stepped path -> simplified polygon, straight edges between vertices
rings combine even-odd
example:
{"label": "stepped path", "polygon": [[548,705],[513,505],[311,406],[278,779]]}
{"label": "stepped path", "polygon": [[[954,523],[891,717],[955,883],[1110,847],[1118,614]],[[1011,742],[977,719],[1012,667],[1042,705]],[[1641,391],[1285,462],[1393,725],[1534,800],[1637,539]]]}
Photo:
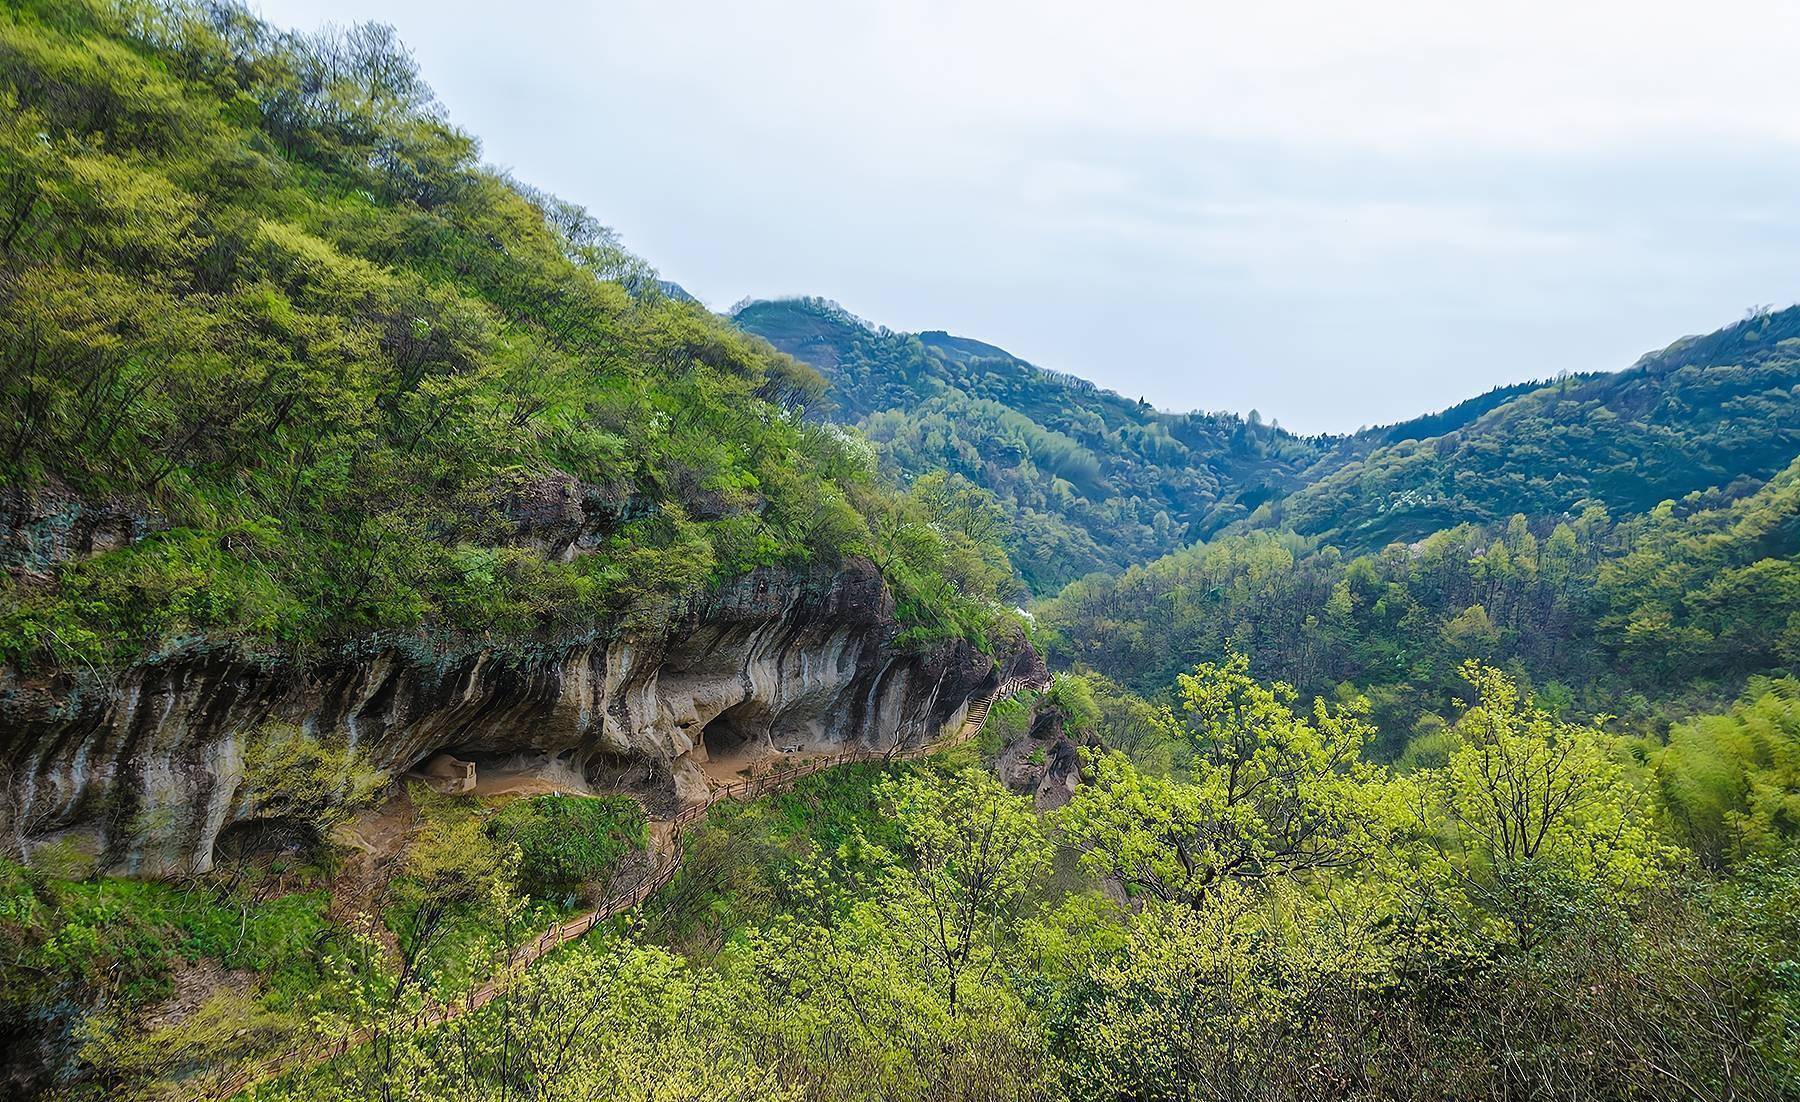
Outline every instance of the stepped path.
{"label": "stepped path", "polygon": [[[181,1093],[184,1099],[222,1100],[240,1093],[251,1085],[298,1068],[320,1064],[372,1041],[381,1032],[408,1032],[431,1027],[479,1009],[507,991],[533,964],[555,949],[592,931],[596,926],[637,907],[674,877],[684,856],[684,831],[718,802],[733,799],[744,800],[786,791],[802,778],[846,764],[917,759],[971,739],[980,731],[994,705],[1036,684],[1029,678],[1012,678],[971,704],[955,733],[911,749],[882,751],[861,749],[808,760],[772,770],[712,790],[707,800],[684,807],[673,819],[649,821],[655,862],[640,878],[593,909],[548,930],[534,941],[515,948],[501,971],[457,1001],[432,1003],[413,1015],[375,1027],[362,1027],[333,1041],[320,1040],[253,1063],[224,1078],[202,1083]],[[208,1078],[196,1075],[191,1082]]]}

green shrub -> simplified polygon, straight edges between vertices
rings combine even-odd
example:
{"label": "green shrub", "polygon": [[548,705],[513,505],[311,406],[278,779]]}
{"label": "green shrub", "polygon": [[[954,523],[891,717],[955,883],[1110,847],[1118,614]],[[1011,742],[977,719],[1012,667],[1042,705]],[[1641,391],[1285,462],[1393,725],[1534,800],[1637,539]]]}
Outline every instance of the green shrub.
{"label": "green shrub", "polygon": [[980,731],[974,741],[982,756],[990,758],[996,756],[1001,749],[1018,741],[1028,733],[1035,717],[1035,705],[1040,695],[1029,691],[993,704]]}
{"label": "green shrub", "polygon": [[256,973],[266,978],[273,1001],[282,1006],[298,1005],[317,977],[311,950],[330,930],[327,893],[312,891],[259,899],[207,885],[192,887],[109,878],[73,882],[49,877],[0,861],[0,931],[15,950],[20,973],[66,990],[88,988],[111,991],[126,1006],[141,1005],[167,996],[171,971],[177,962],[211,958],[225,968]]}
{"label": "green shrub", "polygon": [[642,808],[632,799],[621,796],[590,798],[545,795],[518,800],[505,806],[488,824],[489,836],[514,842],[521,848],[520,877],[522,885],[535,895],[551,895],[580,884],[605,881],[623,855],[646,846],[648,825]]}
{"label": "green shrub", "polygon": [[824,920],[848,907],[877,881],[885,868],[882,852],[893,850],[900,842],[897,825],[879,812],[872,791],[881,777],[921,770],[918,763],[844,765],[800,780],[790,792],[747,803],[727,801],[714,806],[687,834],[685,857],[679,873],[643,911],[651,939],[704,953],[715,951],[740,932],[796,912]]}
{"label": "green shrub", "polygon": [[349,746],[322,741],[293,724],[268,724],[250,741],[245,754],[245,782],[253,793],[258,817],[306,828],[321,836],[331,827],[373,800],[387,782],[387,775],[369,767]]}
{"label": "green shrub", "polygon": [[1066,728],[1072,733],[1087,731],[1095,726],[1101,718],[1101,711],[1095,695],[1094,686],[1097,680],[1093,675],[1059,672],[1053,678],[1050,686],[1044,697],[1044,705],[1061,712]]}

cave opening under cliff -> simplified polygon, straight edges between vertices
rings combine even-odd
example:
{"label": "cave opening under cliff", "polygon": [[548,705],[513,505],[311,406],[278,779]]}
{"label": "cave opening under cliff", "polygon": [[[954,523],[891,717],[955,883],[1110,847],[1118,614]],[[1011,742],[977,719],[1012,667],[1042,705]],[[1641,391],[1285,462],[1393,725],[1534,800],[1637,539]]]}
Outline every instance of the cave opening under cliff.
{"label": "cave opening under cliff", "polygon": [[702,731],[701,742],[709,760],[729,759],[753,752],[760,746],[766,747],[771,727],[772,715],[769,709],[759,701],[749,700],[727,708],[707,724]]}
{"label": "cave opening under cliff", "polygon": [[235,867],[254,860],[276,856],[302,854],[318,846],[323,839],[317,828],[299,819],[284,817],[271,817],[245,820],[228,824],[220,830],[213,843],[212,863],[215,868]]}

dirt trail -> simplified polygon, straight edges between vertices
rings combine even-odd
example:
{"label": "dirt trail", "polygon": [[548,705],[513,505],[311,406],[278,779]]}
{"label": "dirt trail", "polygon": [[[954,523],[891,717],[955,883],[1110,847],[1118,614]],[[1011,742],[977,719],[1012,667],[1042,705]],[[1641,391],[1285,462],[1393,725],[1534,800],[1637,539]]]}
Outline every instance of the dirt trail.
{"label": "dirt trail", "polygon": [[416,811],[403,784],[394,796],[380,806],[359,813],[333,833],[333,839],[349,846],[366,858],[378,860],[393,856],[401,850],[416,821]]}
{"label": "dirt trail", "polygon": [[709,759],[698,764],[710,787],[715,789],[736,784],[755,777],[800,765],[829,756],[829,751],[794,750],[788,751],[747,744],[731,753],[709,755]]}
{"label": "dirt trail", "polygon": [[[404,852],[417,819],[417,812],[403,784],[396,795],[378,807],[366,809],[332,831],[332,839],[350,850],[350,856],[336,876],[331,888],[330,914],[336,920],[347,921],[359,912],[375,914],[381,889],[391,873],[391,867]],[[392,946],[392,937],[389,933],[381,939]]]}

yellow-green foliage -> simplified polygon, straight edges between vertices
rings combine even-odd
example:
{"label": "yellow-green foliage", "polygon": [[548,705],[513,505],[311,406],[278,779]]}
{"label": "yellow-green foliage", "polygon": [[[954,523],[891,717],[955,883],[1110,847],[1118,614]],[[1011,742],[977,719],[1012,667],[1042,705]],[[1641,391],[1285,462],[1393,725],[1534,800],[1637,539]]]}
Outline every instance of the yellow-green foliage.
{"label": "yellow-green foliage", "polygon": [[[0,581],[0,661],[63,666],[119,662],[202,635],[301,653],[361,632],[426,630],[523,641],[604,625],[657,625],[673,607],[753,567],[869,554],[888,563],[902,615],[922,639],[989,632],[1012,574],[970,493],[896,497],[877,485],[867,445],[809,419],[824,385],[818,376],[698,307],[662,295],[651,271],[587,213],[482,167],[475,141],[451,126],[393,33],[370,25],[311,36],[278,33],[240,7],[187,0],[32,0],[0,9],[0,406],[0,482],[30,489],[65,485],[86,501],[112,500],[148,517],[149,538],[77,564],[41,562],[54,583]],[[507,501],[572,475],[586,487],[602,538],[574,562],[543,552],[509,515]]]}
{"label": "yellow-green foliage", "polygon": [[[407,1096],[422,1100],[487,1099],[520,1089],[540,1098],[775,1099],[926,1098],[942,1083],[956,1083],[976,1098],[1045,1098],[1055,1074],[1041,1017],[1010,983],[999,981],[1053,939],[1073,960],[1087,959],[1091,924],[1109,914],[1104,907],[1070,908],[1034,927],[1030,948],[1016,935],[1036,907],[1028,864],[1042,859],[1045,841],[1021,800],[1002,793],[991,778],[910,765],[888,775],[862,768],[782,798],[770,817],[787,825],[788,862],[764,868],[781,886],[783,909],[734,928],[721,950],[685,959],[666,949],[602,932],[541,964],[505,1002],[436,1030],[397,1037],[391,1049],[372,1048],[341,1064],[270,1088],[269,1097],[313,1100],[375,1097],[404,1083]],[[772,824],[725,805],[714,810],[734,832],[772,836]],[[943,917],[969,940],[939,943],[933,893],[942,891]],[[649,908],[652,915],[694,887],[685,871]],[[870,790],[877,788],[901,820],[891,830]],[[820,864],[862,868],[868,876],[834,876]],[[822,804],[815,834],[804,811]],[[916,854],[923,880],[908,872]],[[859,837],[867,825],[880,841]]]}
{"label": "yellow-green foliage", "polygon": [[[261,898],[252,886],[203,883],[184,886],[110,879],[70,882],[0,861],[0,941],[7,949],[0,967],[0,1017],[16,1030],[23,1022],[70,1039],[67,1047],[56,1049],[77,1089],[68,1097],[96,1097],[100,1084],[135,1093],[172,1074],[221,1067],[240,1057],[285,1046],[303,1035],[337,931],[327,917],[328,894],[315,890]],[[165,1011],[166,1023],[147,1030],[142,1016],[177,994],[180,974],[191,971],[214,978],[227,977],[227,987],[186,992],[193,1013]]]}
{"label": "yellow-green foliage", "polygon": [[897,763],[883,769],[873,764],[848,766],[804,778],[791,792],[749,804],[728,802],[717,805],[686,836],[684,865],[646,913],[648,937],[704,956],[749,928],[762,926],[786,914],[822,907],[840,910],[887,873],[891,854],[900,844],[898,828],[873,799],[873,789],[884,774],[918,771],[920,765]]}
{"label": "yellow-green foliage", "polygon": [[155,1098],[170,1080],[182,1074],[234,1066],[239,1062],[306,1040],[308,1019],[295,1013],[272,1010],[254,994],[224,988],[215,990],[187,1019],[144,1032],[133,1023],[110,1017],[90,1018],[81,1029],[80,1059],[113,1080],[127,1083]]}
{"label": "yellow-green foliage", "polygon": [[1095,874],[1119,878],[1130,890],[1196,906],[1223,884],[1358,865],[1386,844],[1394,815],[1379,772],[1359,756],[1372,729],[1365,723],[1366,702],[1356,701],[1335,709],[1317,701],[1310,717],[1294,712],[1294,690],[1280,683],[1265,687],[1247,675],[1247,660],[1235,655],[1224,665],[1201,665],[1179,679],[1180,713],[1164,707],[1155,720],[1166,740],[1183,742],[1192,749],[1191,780],[1174,780],[1142,772],[1121,753],[1104,751],[1093,758],[1094,783],[1083,787],[1063,812],[1063,828],[1085,852],[1084,859]]}
{"label": "yellow-green foliage", "polygon": [[267,724],[248,740],[244,754],[244,780],[257,817],[305,826],[322,836],[327,830],[373,800],[389,780],[387,775],[370,767],[347,745],[323,742],[294,724]]}
{"label": "yellow-green foliage", "polygon": [[1800,834],[1800,680],[1783,678],[1755,683],[1729,713],[1695,718],[1676,725],[1656,762],[1656,774],[1665,804],[1681,835],[1710,862],[1776,853]]}
{"label": "yellow-green foliage", "polygon": [[397,874],[387,885],[380,916],[399,944],[398,989],[389,997],[400,1001],[412,996],[414,990],[433,989],[440,994],[456,994],[475,984],[516,943],[544,927],[553,908],[533,907],[519,892],[520,847],[517,842],[489,834],[489,812],[472,797],[432,797],[419,783],[409,785],[421,817]]}
{"label": "yellow-green foliage", "polygon": [[1044,703],[1060,712],[1068,730],[1073,733],[1089,732],[1099,721],[1102,716],[1096,698],[1091,677],[1067,673],[1058,673],[1053,678],[1049,689],[1045,694]]}
{"label": "yellow-green foliage", "polygon": [[1037,879],[1048,870],[1049,848],[1028,801],[1007,793],[987,771],[968,767],[947,778],[915,775],[885,778],[874,791],[881,808],[898,824],[898,854],[885,888],[886,923],[912,940],[929,981],[943,993],[947,1015],[955,1017],[969,977],[991,968],[1004,947],[999,936],[1014,925],[1034,893]]}
{"label": "yellow-green foliage", "polygon": [[[309,1025],[327,1038],[368,1024],[394,1031],[334,1063],[261,1087],[261,1098],[322,1102],[390,1096],[429,1102],[475,1099],[712,1098],[1083,1100],[1109,1102],[1388,1097],[1787,1098],[1800,1083],[1794,1040],[1797,889],[1792,853],[1745,857],[1727,882],[1698,877],[1659,834],[1651,778],[1630,744],[1536,706],[1496,670],[1469,667],[1470,704],[1447,732],[1448,759],[1401,776],[1354,758],[1366,737],[1356,702],[1301,712],[1286,688],[1257,683],[1235,662],[1194,669],[1158,721],[1191,762],[1173,775],[1149,774],[1110,754],[1067,810],[1042,820],[977,767],[940,760],[822,772],[772,800],[716,806],[689,835],[683,871],[639,913],[543,960],[517,988],[484,1010],[420,1033],[402,1024],[430,998],[457,997],[558,916],[518,894],[520,851],[505,828],[534,808],[414,792],[419,826],[379,902],[388,930],[369,919],[329,931],[274,922],[283,900],[241,913],[230,899],[158,885],[50,885],[19,870],[0,896],[0,928],[25,977],[69,976],[67,989],[15,984],[13,1014],[120,974],[125,962],[171,952],[167,928],[193,928],[209,957],[285,977],[258,1000],[219,994],[185,1024],[145,1036],[124,1013],[77,1014],[88,1060],[69,1080],[94,1094],[108,1081],[150,1090],[193,1062],[218,1068]],[[1052,841],[1089,852],[1090,879],[1051,854]],[[134,1008],[168,990],[139,978]]]}
{"label": "yellow-green foliage", "polygon": [[1477,696],[1454,726],[1460,741],[1442,772],[1442,805],[1460,883],[1514,928],[1515,937],[1533,938],[1546,893],[1569,883],[1612,903],[1624,903],[1662,882],[1680,856],[1657,829],[1648,775],[1632,758],[1624,742],[1597,729],[1561,721],[1523,699],[1516,685],[1501,672],[1470,662],[1462,672]]}

